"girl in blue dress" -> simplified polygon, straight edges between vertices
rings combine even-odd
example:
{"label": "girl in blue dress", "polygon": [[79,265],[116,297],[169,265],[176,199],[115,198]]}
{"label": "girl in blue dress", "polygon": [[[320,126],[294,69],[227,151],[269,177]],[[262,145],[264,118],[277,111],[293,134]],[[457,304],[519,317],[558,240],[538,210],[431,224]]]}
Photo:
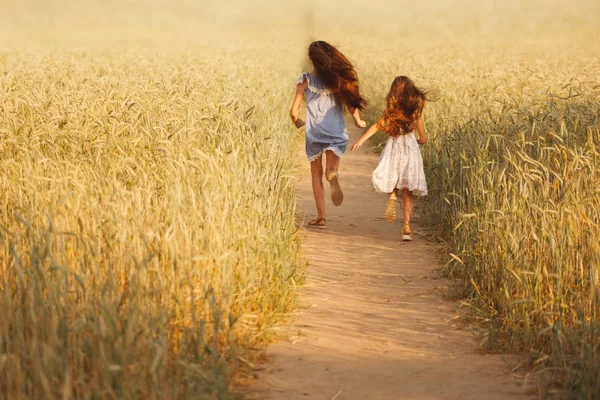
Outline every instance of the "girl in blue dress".
{"label": "girl in blue dress", "polygon": [[[322,155],[326,157],[325,175],[331,186],[331,198],[334,205],[339,206],[343,201],[343,193],[340,186],[338,171],[340,159],[346,151],[349,139],[344,119],[344,107],[351,114],[357,127],[363,128],[367,125],[360,117],[359,111],[363,111],[367,104],[359,91],[358,77],[351,62],[335,47],[323,41],[315,41],[309,47],[308,55],[313,67],[313,73],[304,72],[297,81],[296,95],[289,115],[298,129],[306,124],[306,154],[311,166],[312,186],[317,208],[317,218],[307,224],[312,227],[326,229],[325,203],[324,196]],[[299,109],[305,96],[307,105],[306,122],[298,118]]]}

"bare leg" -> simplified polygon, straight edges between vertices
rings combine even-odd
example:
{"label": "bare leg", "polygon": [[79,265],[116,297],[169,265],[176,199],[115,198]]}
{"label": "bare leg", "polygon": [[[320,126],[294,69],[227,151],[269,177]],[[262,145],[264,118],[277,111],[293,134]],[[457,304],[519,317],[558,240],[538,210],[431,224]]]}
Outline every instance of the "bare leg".
{"label": "bare leg", "polygon": [[340,159],[333,151],[327,151],[325,152],[326,158],[326,178],[327,176],[328,178],[331,173],[335,172],[337,173],[339,167]]}
{"label": "bare leg", "polygon": [[344,198],[343,193],[340,186],[337,172],[339,167],[340,158],[332,151],[326,151],[326,177],[329,182],[331,186],[331,198],[334,205],[338,206],[342,204]]}
{"label": "bare leg", "polygon": [[318,218],[325,218],[325,202],[324,198],[323,173],[322,157],[320,157],[310,163],[311,167],[312,186],[318,214]]}
{"label": "bare leg", "polygon": [[413,199],[412,192],[407,189],[402,189],[403,201],[404,224],[404,226],[409,226],[414,204]]}
{"label": "bare leg", "polygon": [[385,218],[388,222],[393,223],[395,222],[396,216],[397,195],[398,189],[394,187],[394,190],[390,193],[387,204],[385,212]]}

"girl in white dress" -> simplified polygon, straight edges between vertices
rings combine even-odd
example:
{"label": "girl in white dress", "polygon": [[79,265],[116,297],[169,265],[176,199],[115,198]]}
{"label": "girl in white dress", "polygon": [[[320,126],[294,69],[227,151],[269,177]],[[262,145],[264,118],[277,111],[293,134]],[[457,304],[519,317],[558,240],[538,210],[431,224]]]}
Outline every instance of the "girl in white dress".
{"label": "girl in white dress", "polygon": [[379,121],[368,129],[362,137],[352,146],[351,151],[355,150],[379,130],[388,135],[387,143],[381,155],[379,163],[372,175],[372,181],[376,191],[384,193],[390,193],[385,214],[386,221],[394,222],[396,215],[397,192],[401,190],[403,198],[404,224],[402,239],[409,242],[413,237],[410,227],[410,220],[413,208],[413,195],[421,197],[427,195],[427,188],[422,157],[418,146],[426,143],[422,112],[427,99],[426,93],[415,86],[411,79],[405,76],[399,76],[394,80],[386,100],[386,107]]}

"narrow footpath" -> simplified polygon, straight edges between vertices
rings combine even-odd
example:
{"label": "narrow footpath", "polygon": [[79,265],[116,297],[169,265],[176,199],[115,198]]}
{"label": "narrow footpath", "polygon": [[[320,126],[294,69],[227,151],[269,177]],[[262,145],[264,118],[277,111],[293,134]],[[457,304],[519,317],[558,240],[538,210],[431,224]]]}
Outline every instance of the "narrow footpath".
{"label": "narrow footpath", "polygon": [[[509,365],[503,355],[484,355],[478,349],[476,336],[470,328],[462,325],[457,316],[457,303],[443,299],[443,293],[449,282],[439,277],[434,245],[417,234],[413,242],[404,243],[400,240],[402,227],[400,201],[396,225],[383,220],[386,196],[373,191],[370,176],[379,159],[366,145],[354,153],[347,152],[341,163],[340,180],[346,198],[342,206],[335,208],[327,197],[327,230],[306,229],[303,244],[304,257],[310,262],[306,286],[301,289],[301,306],[298,316],[279,329],[279,333],[288,338],[270,346],[267,351],[268,363],[260,368],[255,398],[272,400],[447,399],[532,399],[509,373]],[[309,166],[307,162],[298,172],[297,192],[301,218],[306,222],[314,217],[315,209],[311,186]],[[354,127],[350,132],[352,144],[361,134]],[[412,231],[420,231],[417,218]]]}

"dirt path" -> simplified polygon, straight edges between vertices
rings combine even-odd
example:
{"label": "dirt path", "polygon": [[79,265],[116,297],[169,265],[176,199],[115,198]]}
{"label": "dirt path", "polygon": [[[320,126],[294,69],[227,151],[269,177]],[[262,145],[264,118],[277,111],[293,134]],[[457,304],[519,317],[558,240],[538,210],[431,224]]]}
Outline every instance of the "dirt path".
{"label": "dirt path", "polygon": [[[461,329],[455,318],[457,304],[443,300],[440,290],[449,283],[438,277],[434,246],[417,235],[414,242],[404,244],[400,241],[401,223],[389,224],[383,218],[386,196],[373,192],[370,177],[378,157],[368,150],[361,150],[353,154],[347,153],[341,164],[340,180],[346,196],[344,204],[337,209],[328,201],[328,231],[306,230],[303,248],[305,256],[310,262],[307,285],[302,289],[302,308],[299,316],[280,331],[290,339],[273,345],[267,351],[269,362],[259,373],[259,391],[257,398],[275,400],[318,399],[330,400],[371,399],[530,399],[507,373],[507,364],[502,356],[481,355],[477,351],[475,335],[467,328]],[[309,166],[305,165],[299,173],[297,189],[302,216],[307,212],[306,219],[315,215],[310,181]],[[353,128],[350,133],[352,144],[360,134]]]}

